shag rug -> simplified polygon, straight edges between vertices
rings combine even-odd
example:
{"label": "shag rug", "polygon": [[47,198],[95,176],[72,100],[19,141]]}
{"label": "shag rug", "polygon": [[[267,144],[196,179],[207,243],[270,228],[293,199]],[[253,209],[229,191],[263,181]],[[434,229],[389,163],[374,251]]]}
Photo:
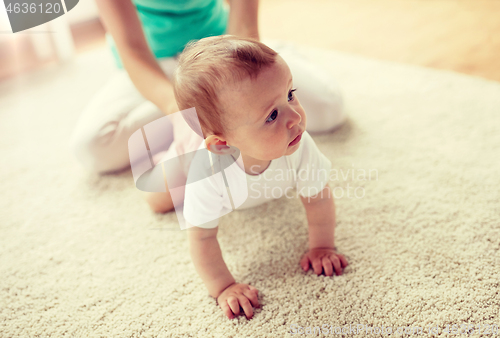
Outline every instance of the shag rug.
{"label": "shag rug", "polygon": [[237,280],[253,285],[259,290],[261,306],[252,318],[227,319],[209,295],[190,261],[186,232],[176,231],[176,214],[156,215],[149,210],[135,186],[130,171],[104,176],[88,174],[78,164],[69,150],[68,140],[84,105],[104,84],[115,68],[107,49],[85,53],[69,64],[51,67],[0,84],[1,223],[0,230],[0,337],[207,337],[386,336],[390,329],[395,336],[429,335],[437,332],[443,337],[462,332],[493,333],[500,324],[500,191],[500,83],[453,73],[368,59],[332,51],[309,49],[307,55],[333,73],[342,87],[349,118],[345,125],[331,133],[313,136],[321,151],[333,162],[331,187],[335,188],[337,213],[336,246],[351,262],[342,277],[326,277],[302,272],[298,262],[307,248],[306,214],[299,199],[282,198],[252,209],[230,213],[222,219],[218,236],[227,265]]}

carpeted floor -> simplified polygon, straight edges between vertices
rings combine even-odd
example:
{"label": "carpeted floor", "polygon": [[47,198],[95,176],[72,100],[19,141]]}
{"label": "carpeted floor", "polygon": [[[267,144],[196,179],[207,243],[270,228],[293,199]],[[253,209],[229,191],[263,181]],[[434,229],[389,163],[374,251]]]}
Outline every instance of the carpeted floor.
{"label": "carpeted floor", "polygon": [[117,175],[100,177],[84,173],[73,158],[67,143],[81,109],[113,71],[112,61],[106,49],[86,54],[61,68],[50,68],[13,81],[0,83],[0,191],[0,337],[282,337],[309,334],[308,327],[322,327],[309,337],[335,335],[341,326],[354,328],[343,336],[370,336],[367,326],[402,332],[408,327],[422,327],[427,336],[429,326],[439,328],[439,336],[449,336],[445,326],[471,324],[488,330],[487,324],[500,324],[500,223],[498,219],[500,212],[500,83],[452,73],[372,60],[335,52],[310,51],[310,56],[325,65],[338,79],[344,91],[349,121],[335,133],[313,136],[319,147],[332,162],[339,175],[331,180],[337,197],[336,245],[351,263],[342,277],[324,277],[302,272],[298,263],[307,246],[307,228],[304,210],[299,200],[282,199],[251,209],[226,215],[220,225],[219,238],[226,261],[236,279],[258,287],[262,306],[252,319],[227,320],[208,293],[190,262],[185,232],[175,231],[175,214],[153,215],[143,202],[129,171]]}

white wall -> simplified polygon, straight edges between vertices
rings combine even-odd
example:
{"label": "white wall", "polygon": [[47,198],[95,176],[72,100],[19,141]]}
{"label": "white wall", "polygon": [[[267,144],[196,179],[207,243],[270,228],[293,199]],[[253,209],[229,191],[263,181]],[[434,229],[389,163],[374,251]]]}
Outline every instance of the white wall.
{"label": "white wall", "polygon": [[[17,34],[12,34],[10,25],[5,7],[3,1],[0,1],[0,44],[10,52],[14,54],[18,52],[17,46],[20,40],[29,38],[35,49],[38,59],[46,59],[50,57],[55,53],[59,56],[59,59],[63,60],[70,59],[74,52],[74,47],[68,25],[75,24],[98,18],[98,11],[94,0],[80,0],[78,4],[68,13],[48,23],[29,29],[30,32],[20,32]],[[56,32],[59,34],[28,34],[31,32],[44,32],[46,31]]]}
{"label": "white wall", "polygon": [[69,12],[66,15],[69,24],[72,24],[87,21],[98,17],[98,12],[97,7],[94,0],[80,0],[78,4]]}
{"label": "white wall", "polygon": [[11,32],[11,29],[6,10],[5,11],[4,1],[0,2],[0,30],[2,35],[7,34],[9,33],[7,32]]}

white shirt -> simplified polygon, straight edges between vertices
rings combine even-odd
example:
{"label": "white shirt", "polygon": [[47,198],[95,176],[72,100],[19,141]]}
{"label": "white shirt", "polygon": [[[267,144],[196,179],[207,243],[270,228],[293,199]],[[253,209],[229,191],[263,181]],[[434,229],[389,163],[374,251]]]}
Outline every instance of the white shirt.
{"label": "white shirt", "polygon": [[[235,162],[233,156],[216,156],[222,159],[220,163],[209,163],[208,150],[196,154],[190,166],[185,192],[183,215],[189,226],[196,226],[206,228],[215,228],[218,224],[218,218],[234,210],[250,208],[274,199],[283,197],[294,198],[300,195],[304,197],[310,197],[322,191],[329,180],[331,163],[319,150],[309,133],[303,132],[299,147],[293,154],[273,160],[265,171],[257,175],[249,175]],[[203,141],[200,149],[206,148]],[[239,162],[242,163],[240,154]]]}

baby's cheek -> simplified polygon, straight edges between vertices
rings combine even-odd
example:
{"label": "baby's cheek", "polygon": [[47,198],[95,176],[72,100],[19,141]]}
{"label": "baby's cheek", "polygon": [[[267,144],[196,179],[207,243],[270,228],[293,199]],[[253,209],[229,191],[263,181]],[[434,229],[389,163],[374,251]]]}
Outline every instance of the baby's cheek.
{"label": "baby's cheek", "polygon": [[281,134],[283,133],[274,132],[271,137],[262,138],[258,141],[259,155],[257,158],[268,160],[273,160],[278,158],[284,155],[283,152],[285,148],[286,150],[287,144],[287,140],[286,135]]}
{"label": "baby's cheek", "polygon": [[264,142],[260,144],[259,143],[259,147],[255,148],[254,157],[263,160],[270,160],[275,159],[276,149],[276,145],[270,142],[269,143],[265,142]]}
{"label": "baby's cheek", "polygon": [[281,141],[273,143],[273,146],[269,148],[273,151],[270,152],[270,156],[274,159],[276,159],[285,155],[285,154],[288,149],[288,143],[285,142],[284,143],[282,139]]}

